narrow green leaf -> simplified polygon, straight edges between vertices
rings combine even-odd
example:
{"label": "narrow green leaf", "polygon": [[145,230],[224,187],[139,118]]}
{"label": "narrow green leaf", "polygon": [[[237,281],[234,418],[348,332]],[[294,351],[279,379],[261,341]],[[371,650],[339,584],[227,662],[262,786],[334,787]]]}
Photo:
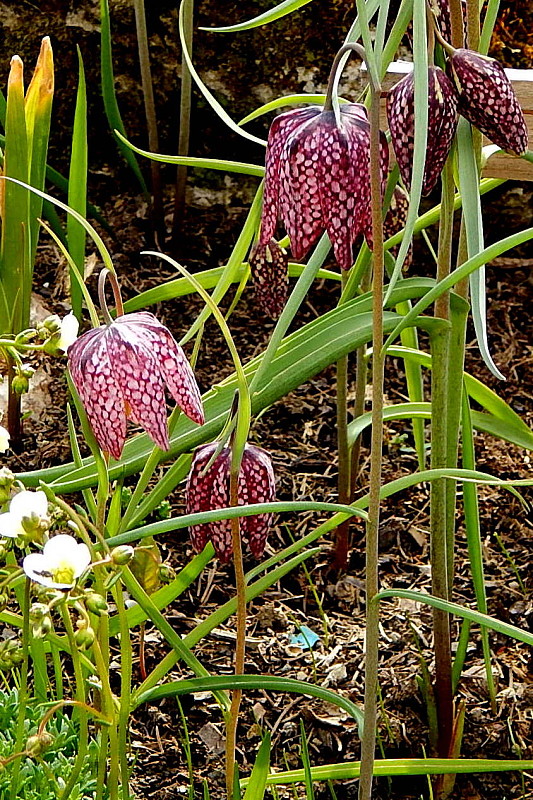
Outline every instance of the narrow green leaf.
{"label": "narrow green leaf", "polygon": [[303,766],[306,795],[307,800],[314,800],[314,794],[311,767],[305,729],[302,718],[300,720],[300,749]]}
{"label": "narrow green leaf", "polygon": [[[522,429],[518,428],[487,413],[477,412],[472,412],[472,423],[476,429],[485,432],[521,447],[533,450],[533,433],[529,428],[526,435]],[[403,419],[431,419],[431,402],[409,402],[385,407],[384,412],[384,421],[388,422]],[[348,427],[349,446],[352,447],[355,441],[362,431],[371,426],[371,411],[353,420]]]}
{"label": "narrow green leaf", "polygon": [[362,721],[362,711],[347,698],[328,689],[304,681],[268,675],[228,675],[177,681],[158,686],[143,693],[136,698],[136,707],[144,703],[171,696],[179,696],[204,691],[217,691],[231,689],[275,691],[291,693],[307,696],[315,697],[336,706],[347,712],[357,723],[360,728]]}
{"label": "narrow green leaf", "polygon": [[373,602],[378,602],[384,599],[396,597],[403,598],[426,604],[468,620],[529,645],[533,645],[533,634],[518,627],[501,621],[493,617],[451,602],[420,592],[409,590],[392,589],[381,591],[373,598]]}
{"label": "narrow green leaf", "polygon": [[184,4],[182,3],[180,7],[179,16],[179,33],[183,56],[187,64],[191,75],[197,86],[209,104],[222,121],[232,130],[241,136],[261,145],[266,146],[265,141],[245,131],[237,125],[233,119],[228,114],[203,82],[197,72],[192,62],[190,54],[188,51],[184,25]]}
{"label": "narrow green leaf", "polygon": [[[1,193],[2,223],[0,251],[0,278],[5,294],[11,325],[7,332],[18,332],[28,326],[32,278],[28,244],[29,229],[29,196],[27,190],[17,183],[8,181],[4,185]],[[6,120],[6,137],[4,155],[4,175],[25,182],[29,179],[29,162],[24,97],[23,74],[23,63],[17,55],[11,59],[11,67],[8,82]]]}
{"label": "narrow green leaf", "polygon": [[308,4],[312,0],[285,0],[271,9],[247,21],[229,26],[215,27],[201,27],[198,29],[210,32],[235,32],[249,30],[275,21],[299,9],[303,6]]}
{"label": "narrow green leaf", "polygon": [[404,316],[392,333],[388,336],[383,348],[384,352],[396,338],[404,328],[413,324],[414,319],[433,303],[435,299],[448,290],[465,277],[469,276],[472,272],[501,255],[505,252],[528,241],[533,238],[533,226],[496,242],[485,249],[478,255],[471,258],[428,291],[422,299],[415,304],[410,312]]}
{"label": "narrow green leaf", "polygon": [[[87,181],[88,159],[87,130],[87,103],[84,67],[80,49],[78,48],[79,73],[72,139],[68,189],[68,205],[76,210],[81,216],[86,217],[87,213]],[[86,233],[84,228],[69,214],[67,220],[67,237],[69,251],[80,279],[84,282],[84,272]],[[79,284],[71,269],[70,286],[72,309],[79,320],[81,318],[82,296]]]}
{"label": "narrow green leaf", "polygon": [[[533,769],[533,760],[465,759],[414,758],[410,759],[391,759],[375,760],[374,765],[374,773],[375,777],[396,776],[452,774],[473,774],[487,772],[524,771]],[[312,768],[312,776],[314,781],[331,780],[352,780],[358,778],[360,773],[360,762],[355,761],[338,764],[321,765]],[[273,773],[268,777],[267,785],[280,785],[304,782],[304,773],[302,769]],[[246,786],[248,779],[243,779],[242,785]]]}
{"label": "narrow green leaf", "polygon": [[[177,278],[142,292],[124,303],[125,312],[129,313],[152,305],[194,293],[189,281],[184,278]],[[227,265],[200,272],[195,274],[195,278],[204,289],[211,289],[218,285],[221,277],[225,275]],[[249,266],[246,262],[241,264],[231,273],[231,284],[240,283],[248,270]],[[340,283],[340,273],[325,269],[319,269],[316,275],[316,280],[332,280]],[[288,269],[289,277],[299,277],[305,269],[305,265],[289,262]]]}
{"label": "narrow green leaf", "polygon": [[132,143],[116,129],[115,133],[117,137],[126,146],[135,152],[152,160],[164,163],[180,165],[190,167],[203,168],[251,175],[264,178],[265,168],[261,166],[247,163],[208,158],[204,158],[176,155],[166,155],[152,152],[139,148]]}
{"label": "narrow green leaf", "polygon": [[271,741],[270,732],[266,731],[258,751],[252,772],[248,780],[248,785],[244,796],[244,800],[263,800],[267,781],[270,763],[270,753]]}
{"label": "narrow green leaf", "polygon": [[[465,226],[468,254],[469,258],[477,256],[483,249],[483,227],[479,189],[479,173],[472,141],[471,127],[465,119],[460,118],[457,131],[458,178],[463,207],[463,218]],[[505,378],[496,366],[490,354],[487,336],[486,303],[485,272],[484,262],[479,268],[470,274],[470,284],[472,303],[472,315],[479,348],[485,364],[497,378],[504,380]]]}
{"label": "narrow green leaf", "polygon": [[[103,101],[106,114],[111,131],[117,130],[126,138],[126,133],[119,109],[115,88],[112,52],[112,41],[109,8],[108,0],[100,0],[101,34],[101,84]],[[138,180],[144,195],[149,198],[147,186],[137,161],[130,148],[127,147],[117,138],[119,149]]]}

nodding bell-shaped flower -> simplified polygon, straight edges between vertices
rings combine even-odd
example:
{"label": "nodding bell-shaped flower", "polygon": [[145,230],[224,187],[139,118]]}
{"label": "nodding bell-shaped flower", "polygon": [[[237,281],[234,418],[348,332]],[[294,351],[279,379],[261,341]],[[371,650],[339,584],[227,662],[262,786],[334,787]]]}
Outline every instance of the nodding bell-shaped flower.
{"label": "nodding bell-shaped flower", "polygon": [[249,261],[254,284],[255,295],[259,304],[269,316],[276,318],[280,315],[286,301],[288,284],[287,255],[273,238],[267,243],[263,245],[259,243],[250,251]]}
{"label": "nodding bell-shaped flower", "polygon": [[[339,113],[319,107],[311,107],[289,111],[280,115],[273,121],[268,135],[265,186],[259,245],[264,249],[273,238],[278,220],[281,219],[290,237],[293,257],[298,260],[303,258],[325,229],[328,233],[336,260],[343,269],[349,269],[353,262],[352,247],[359,234],[370,235],[370,128],[365,107],[354,103],[340,105]],[[388,165],[388,146],[382,133],[381,146],[381,172],[385,179]]]}
{"label": "nodding bell-shaped flower", "polygon": [[82,574],[92,561],[89,549],[84,543],[80,543],[73,537],[67,534],[59,534],[49,539],[44,546],[42,553],[33,553],[26,556],[23,561],[23,570],[30,579],[47,587],[58,589],[69,589],[73,587],[75,582]]}
{"label": "nodding bell-shaped flower", "polygon": [[[422,190],[423,195],[429,194],[437,182],[451,147],[457,126],[457,98],[453,83],[439,67],[430,66],[428,72],[428,129],[425,166]],[[410,189],[411,185],[414,143],[415,112],[414,107],[414,75],[411,71],[390,90],[387,100],[387,112],[392,144],[402,179],[406,187]]]}
{"label": "nodding bell-shaped flower", "polygon": [[[228,507],[230,503],[229,489],[231,454],[231,447],[224,447],[219,455],[207,469],[209,462],[218,446],[217,442],[199,447],[196,451],[188,479],[186,495],[187,514]],[[263,450],[253,445],[246,445],[242,458],[238,484],[238,505],[272,502],[275,497],[275,480],[270,456]],[[208,541],[212,542],[217,556],[224,564],[230,560],[233,552],[231,526],[231,519],[191,526],[190,532],[193,548],[200,553]],[[260,514],[240,518],[240,529],[242,537],[246,540],[253,555],[257,558],[261,557],[265,547],[267,536],[272,520],[272,514]]]}
{"label": "nodding bell-shaped flower", "polygon": [[161,449],[168,450],[169,444],[164,385],[185,414],[198,424],[205,422],[202,403],[195,377],[183,351],[166,328],[149,311],[121,315],[108,324],[89,331],[78,338],[68,349],[68,366],[100,448],[115,458],[120,458],[126,436],[126,422],[128,417],[141,426]]}
{"label": "nodding bell-shaped flower", "polygon": [[453,53],[449,62],[449,70],[455,84],[458,95],[458,112],[497,145],[504,150],[519,156],[528,150],[528,131],[523,112],[510,81],[500,63],[496,60],[467,49],[457,49]]}

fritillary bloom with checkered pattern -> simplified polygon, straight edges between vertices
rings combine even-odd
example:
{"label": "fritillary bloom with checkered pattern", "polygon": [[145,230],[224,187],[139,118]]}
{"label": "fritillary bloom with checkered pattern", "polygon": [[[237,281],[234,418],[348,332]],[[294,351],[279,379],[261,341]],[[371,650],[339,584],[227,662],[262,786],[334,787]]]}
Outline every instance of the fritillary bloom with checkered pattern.
{"label": "fritillary bloom with checkered pattern", "polygon": [[[230,477],[231,447],[224,447],[209,467],[208,465],[219,444],[215,442],[200,447],[196,450],[188,479],[186,495],[187,513],[191,514],[209,510],[228,507],[230,503],[229,490]],[[243,453],[238,483],[238,505],[272,502],[275,497],[275,482],[271,459],[265,451],[253,445],[246,445]],[[231,520],[221,520],[216,522],[195,525],[190,527],[190,534],[193,547],[197,552],[201,552],[208,541],[212,542],[217,556],[223,564],[230,560],[233,552],[231,526]],[[240,532],[255,557],[260,558],[264,550],[268,533],[272,520],[272,514],[260,514],[240,518]]]}
{"label": "fritillary bloom with checkered pattern", "polygon": [[249,262],[254,284],[255,296],[258,303],[269,316],[276,318],[280,315],[286,302],[288,283],[288,261],[286,253],[275,240],[271,239],[266,245],[258,243],[252,250],[249,257]]}
{"label": "fritillary bloom with checkered pattern", "polygon": [[519,156],[528,150],[528,131],[523,112],[512,85],[501,64],[496,60],[467,49],[456,49],[449,63],[449,69],[455,83],[459,99],[458,106],[459,113],[484,134],[495,144],[504,150]]}
{"label": "fritillary bloom with checkered pattern", "polygon": [[141,426],[161,449],[168,450],[169,444],[165,392],[165,386],[185,414],[198,424],[205,422],[202,403],[195,377],[183,351],[166,328],[149,311],[120,315],[112,323],[89,331],[77,339],[68,349],[68,366],[100,448],[118,460],[121,454],[126,437],[127,418]]}
{"label": "fritillary bloom with checkered pattern", "polygon": [[[429,194],[438,180],[451,147],[456,130],[458,117],[457,112],[457,98],[453,83],[439,67],[430,66],[428,72],[428,129],[425,166],[422,190],[423,195]],[[414,76],[412,71],[404,77],[390,90],[387,100],[387,114],[393,147],[403,182],[409,190],[411,185],[414,144],[415,111],[414,106]]]}
{"label": "fritillary bloom with checkered pattern", "polygon": [[[265,188],[259,245],[265,247],[274,236],[278,220],[282,221],[290,238],[293,258],[299,260],[303,258],[325,229],[328,233],[336,260],[343,269],[349,269],[353,262],[352,246],[359,235],[370,236],[370,128],[365,107],[351,102],[341,105],[339,114],[316,107],[292,110],[278,116],[271,125],[267,147]],[[381,171],[385,180],[388,164],[388,147],[383,133],[381,143]]]}

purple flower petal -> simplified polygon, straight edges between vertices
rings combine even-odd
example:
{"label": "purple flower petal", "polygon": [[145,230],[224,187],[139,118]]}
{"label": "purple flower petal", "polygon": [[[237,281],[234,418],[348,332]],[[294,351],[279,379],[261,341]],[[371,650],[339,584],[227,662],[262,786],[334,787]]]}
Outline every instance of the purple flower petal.
{"label": "purple flower petal", "polygon": [[142,427],[160,448],[167,449],[169,445],[164,387],[166,382],[171,393],[187,415],[197,422],[203,422],[203,412],[198,388],[191,369],[183,353],[167,329],[149,312],[122,315],[109,325],[87,332],[68,348],[69,368],[99,445],[104,452],[108,452],[116,459],[120,458],[126,435],[126,421],[129,416]]}
{"label": "purple flower petal", "polygon": [[456,86],[459,97],[458,105],[459,113],[497,145],[504,150],[520,156],[528,150],[528,131],[523,112],[510,81],[500,63],[493,59],[467,49],[457,49],[450,62],[450,70]]}
{"label": "purple flower petal", "polygon": [[277,318],[283,309],[286,300],[288,283],[287,258],[286,254],[273,238],[265,245],[257,244],[250,253],[249,260],[253,279],[256,298],[259,304],[270,317]]}

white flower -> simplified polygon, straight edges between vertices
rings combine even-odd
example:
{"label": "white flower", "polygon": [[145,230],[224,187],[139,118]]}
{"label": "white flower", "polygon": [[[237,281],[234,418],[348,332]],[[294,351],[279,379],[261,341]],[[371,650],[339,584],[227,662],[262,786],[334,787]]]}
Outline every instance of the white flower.
{"label": "white flower", "polygon": [[61,324],[60,337],[56,347],[66,352],[68,348],[77,338],[79,326],[78,318],[71,312],[62,319]]}
{"label": "white flower", "polygon": [[22,535],[26,532],[28,527],[37,529],[43,521],[47,521],[48,502],[45,494],[42,490],[34,492],[26,490],[22,490],[14,496],[11,501],[9,511],[0,515],[0,537],[5,537],[14,538]]}
{"label": "white flower", "polygon": [[67,534],[59,534],[48,540],[43,549],[43,553],[34,553],[25,557],[23,561],[23,570],[29,578],[47,587],[59,589],[71,589],[77,579],[81,575],[91,562],[91,557],[89,549],[84,543],[79,543],[71,536]]}
{"label": "white flower", "polygon": [[6,452],[9,448],[9,443],[10,435],[7,429],[0,425],[0,452]]}

